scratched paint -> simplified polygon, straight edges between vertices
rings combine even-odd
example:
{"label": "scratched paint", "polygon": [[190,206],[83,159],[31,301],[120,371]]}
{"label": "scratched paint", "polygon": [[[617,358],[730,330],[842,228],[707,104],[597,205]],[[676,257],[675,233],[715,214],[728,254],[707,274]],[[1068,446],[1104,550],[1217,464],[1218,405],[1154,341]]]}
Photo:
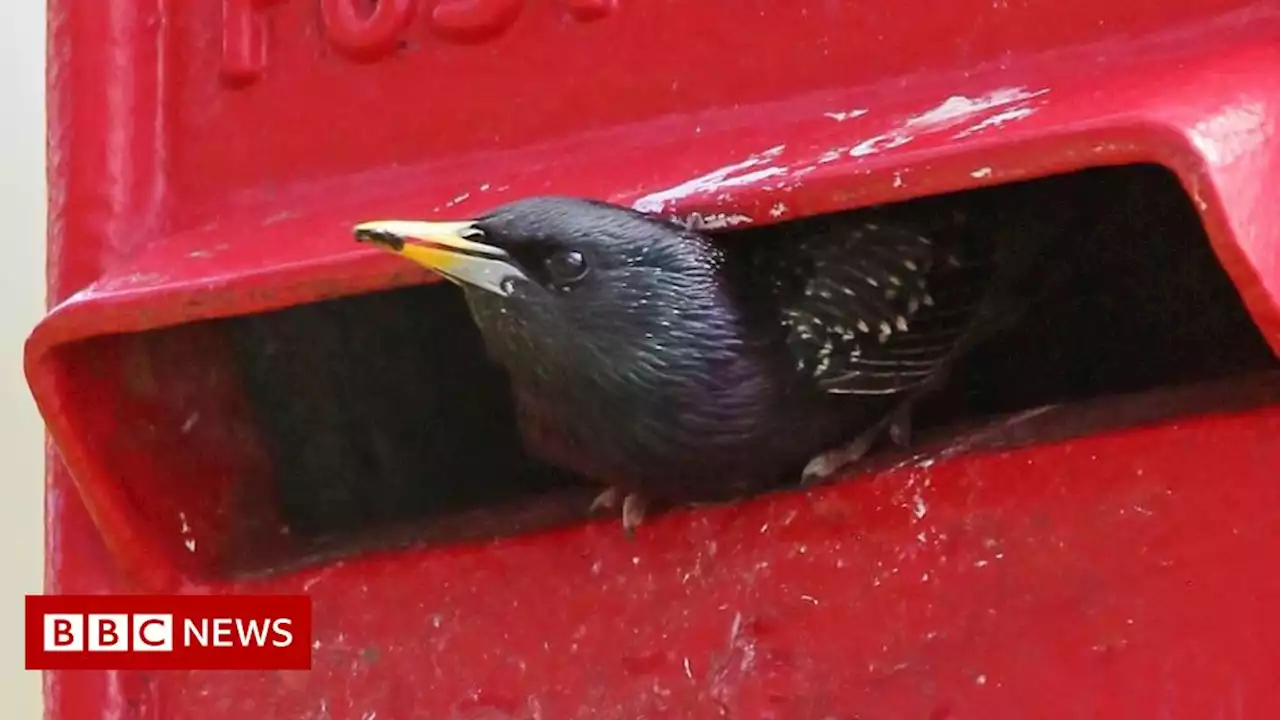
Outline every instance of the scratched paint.
{"label": "scratched paint", "polygon": [[977,124],[961,132],[956,137],[966,136],[987,127],[992,127],[1031,115],[1035,110],[1023,104],[1050,92],[1047,88],[1032,90],[1022,87],[1011,87],[998,89],[976,97],[957,95],[949,96],[939,104],[921,113],[909,117],[897,127],[887,132],[867,138],[849,148],[848,155],[854,158],[866,157],[899,147],[914,141],[921,133],[954,126],[965,120],[999,108],[1015,105],[1019,105],[983,119]]}
{"label": "scratched paint", "polygon": [[[864,139],[850,146],[826,149],[817,158],[783,164],[778,162],[786,147],[780,144],[663,189],[647,193],[632,203],[634,210],[651,213],[669,212],[677,203],[695,196],[715,194],[717,201],[728,201],[732,198],[726,191],[736,188],[761,186],[773,191],[793,191],[798,181],[822,165],[837,162],[844,158],[862,158],[882,153],[912,142],[923,134],[956,126],[978,117],[977,121],[954,136],[959,138],[1031,116],[1036,110],[1027,103],[1049,93],[1048,88],[1002,87],[977,96],[951,95],[925,110],[909,115],[891,130]],[[701,227],[715,229],[754,222],[750,216],[722,213],[703,216]],[[852,110],[827,112],[823,116],[841,122],[870,114],[870,109],[857,108]],[[895,177],[894,187],[904,186],[900,174]],[[765,181],[781,179],[781,183],[766,185]]]}
{"label": "scratched paint", "polygon": [[859,108],[846,111],[825,112],[823,116],[839,122],[843,122],[850,119],[861,117],[869,113],[869,109],[863,109]]}
{"label": "scratched paint", "polygon": [[740,225],[752,224],[753,220],[750,216],[740,213],[713,213],[704,215],[695,212],[685,219],[686,224],[699,229],[707,229],[711,230],[728,228]]}
{"label": "scratched paint", "polygon": [[1019,107],[998,113],[987,118],[973,126],[951,136],[956,139],[964,138],[990,128],[999,127],[1010,122],[1028,117],[1035,113],[1035,108],[1029,107]]}
{"label": "scratched paint", "polygon": [[631,207],[642,212],[662,212],[678,201],[696,194],[752,184],[764,179],[784,174],[787,169],[769,164],[785,150],[786,145],[777,145],[740,161],[715,169],[666,189],[650,193],[635,201]]}
{"label": "scratched paint", "polygon": [[937,126],[949,124],[993,109],[1027,101],[1048,93],[1048,89],[1029,90],[1025,87],[1000,88],[984,95],[976,97],[957,95],[950,96],[939,105],[917,116],[910,118],[904,123],[904,127]]}
{"label": "scratched paint", "polygon": [[[858,159],[872,156],[909,144],[925,134],[959,126],[968,121],[977,120],[952,136],[959,139],[1032,116],[1037,109],[1031,102],[1049,93],[1049,88],[1003,87],[978,95],[951,95],[922,111],[909,115],[890,130],[863,139],[851,145],[823,150],[817,157],[783,164],[778,161],[786,146],[777,145],[737,161],[666,188],[648,193],[633,202],[631,207],[642,212],[659,213],[670,211],[673,206],[694,196],[715,194],[717,202],[729,202],[733,198],[727,191],[734,188],[757,187],[774,192],[795,190],[799,181],[822,166],[850,158]],[[715,229],[754,222],[749,216],[725,213],[704,216],[700,227]],[[871,110],[858,109],[823,114],[840,122],[867,115]],[[906,186],[901,169],[894,174],[893,187],[900,188]],[[991,171],[987,168],[972,175],[980,179]],[[783,213],[770,211],[770,217],[778,218]]]}

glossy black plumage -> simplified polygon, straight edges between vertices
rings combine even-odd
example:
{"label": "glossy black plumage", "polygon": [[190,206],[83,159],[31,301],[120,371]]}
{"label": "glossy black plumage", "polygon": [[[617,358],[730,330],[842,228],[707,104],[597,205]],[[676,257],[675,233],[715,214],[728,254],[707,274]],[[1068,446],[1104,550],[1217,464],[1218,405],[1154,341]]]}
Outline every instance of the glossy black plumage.
{"label": "glossy black plumage", "polygon": [[796,478],[815,456],[868,436],[941,378],[950,360],[1014,315],[1025,299],[1018,281],[1027,271],[1026,253],[1013,254],[991,234],[973,231],[959,215],[938,208],[924,218],[859,211],[740,232],[730,239],[600,202],[566,198],[535,198],[503,206],[474,221],[475,238],[506,251],[526,275],[506,296],[463,284],[467,300],[492,359],[505,366],[517,404],[524,441],[535,455],[627,494],[676,502],[723,498]]}

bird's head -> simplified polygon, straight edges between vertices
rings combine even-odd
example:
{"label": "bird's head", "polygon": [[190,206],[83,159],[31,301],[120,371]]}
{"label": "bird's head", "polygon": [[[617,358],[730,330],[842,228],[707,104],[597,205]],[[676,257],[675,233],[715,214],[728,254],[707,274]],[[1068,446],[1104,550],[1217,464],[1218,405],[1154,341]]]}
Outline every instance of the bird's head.
{"label": "bird's head", "polygon": [[721,250],[705,237],[678,224],[605,203],[575,198],[535,197],[500,206],[474,219],[455,221],[386,220],[362,223],[355,228],[356,239],[374,244],[435,271],[464,289],[476,320],[490,347],[506,358],[529,363],[529,354],[577,358],[584,349],[598,360],[623,361],[638,360],[651,366],[675,363],[686,353],[712,353],[735,337],[732,305],[726,301],[720,272],[723,261]]}

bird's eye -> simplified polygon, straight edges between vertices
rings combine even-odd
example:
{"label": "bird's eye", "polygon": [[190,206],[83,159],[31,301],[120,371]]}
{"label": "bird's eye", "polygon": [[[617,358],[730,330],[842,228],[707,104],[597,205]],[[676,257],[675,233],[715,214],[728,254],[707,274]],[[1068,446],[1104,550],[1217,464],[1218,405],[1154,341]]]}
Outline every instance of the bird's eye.
{"label": "bird's eye", "polygon": [[548,256],[544,263],[553,283],[560,286],[570,285],[580,280],[586,275],[588,267],[586,260],[581,252],[574,250],[563,250]]}

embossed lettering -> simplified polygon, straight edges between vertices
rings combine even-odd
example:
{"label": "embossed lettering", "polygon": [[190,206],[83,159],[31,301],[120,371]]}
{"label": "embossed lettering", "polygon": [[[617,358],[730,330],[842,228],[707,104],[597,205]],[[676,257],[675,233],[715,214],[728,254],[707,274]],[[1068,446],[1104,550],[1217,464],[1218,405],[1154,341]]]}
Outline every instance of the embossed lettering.
{"label": "embossed lettering", "polygon": [[262,8],[279,0],[222,0],[223,16],[222,57],[221,71],[225,78],[235,81],[252,81],[260,77],[266,66],[266,34],[263,26],[264,20],[260,15]]}
{"label": "embossed lettering", "polygon": [[[426,25],[432,34],[444,40],[459,43],[478,43],[497,38],[515,24],[528,0],[309,0],[318,3],[326,41],[345,57],[358,61],[372,61],[396,52],[422,4],[431,3]],[[227,81],[246,85],[260,78],[266,70],[269,54],[265,9],[286,0],[221,0],[223,13],[221,74]],[[559,0],[562,8],[576,21],[585,22],[598,20],[616,11],[620,0]]]}
{"label": "embossed lettering", "polygon": [[[327,37],[339,52],[353,59],[366,61],[380,58],[395,49],[402,33],[412,20],[416,7],[416,0],[321,0],[321,9]],[[363,13],[357,8],[357,4],[372,8]]]}
{"label": "embossed lettering", "polygon": [[481,42],[498,36],[514,23],[518,17],[524,0],[440,0],[431,13],[431,28],[442,37],[460,42]]}

